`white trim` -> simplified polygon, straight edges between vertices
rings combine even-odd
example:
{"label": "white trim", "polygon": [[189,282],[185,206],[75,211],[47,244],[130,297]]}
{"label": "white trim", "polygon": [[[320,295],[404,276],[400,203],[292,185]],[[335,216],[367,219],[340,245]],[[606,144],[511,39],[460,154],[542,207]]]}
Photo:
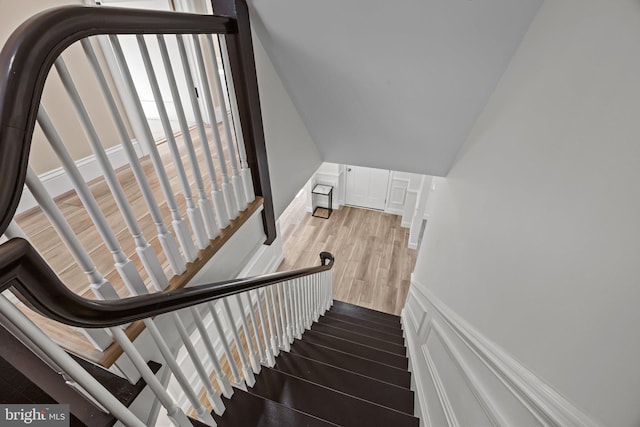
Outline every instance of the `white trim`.
{"label": "white trim", "polygon": [[[48,172],[38,175],[51,198],[55,198],[74,189],[72,182],[62,167],[59,167]],[[92,154],[75,162],[84,180],[88,182],[104,175],[103,174],[95,156]],[[122,145],[116,145],[105,150],[113,168],[117,169],[129,163]],[[16,214],[21,213],[38,205],[34,198],[25,186]],[[143,155],[140,145],[137,140],[132,140],[133,146],[139,158]]]}
{"label": "white trim", "polygon": [[[527,411],[543,425],[597,427],[601,425],[572,404],[538,376],[518,362],[504,350],[499,347],[465,321],[423,286],[419,284],[412,277],[412,284],[409,292],[408,305],[411,300],[422,301],[430,307],[429,324],[433,326],[435,318],[442,321],[442,325],[434,328],[441,338],[449,333],[443,333],[445,325],[473,355],[487,368],[522,405],[523,409]],[[505,425],[506,416],[501,414],[500,402],[494,402],[477,377],[450,339],[441,339],[442,342],[470,386],[472,393],[481,399],[481,406],[489,411],[489,415],[497,425]],[[410,359],[421,356],[414,350],[423,343],[426,347],[426,340],[419,336],[417,331],[408,331],[407,336],[407,345]],[[408,329],[414,329],[407,315],[406,310],[403,310],[403,324]],[[421,393],[419,375],[416,375],[417,394],[419,398]],[[443,406],[446,414],[447,409]]]}

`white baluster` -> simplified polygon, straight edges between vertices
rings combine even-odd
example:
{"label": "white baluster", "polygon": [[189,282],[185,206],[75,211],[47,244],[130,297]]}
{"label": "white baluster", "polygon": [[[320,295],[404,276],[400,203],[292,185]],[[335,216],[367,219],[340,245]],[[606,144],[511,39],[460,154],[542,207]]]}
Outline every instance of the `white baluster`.
{"label": "white baluster", "polygon": [[279,355],[280,349],[278,343],[277,331],[274,326],[273,315],[269,294],[270,294],[268,287],[262,288],[264,297],[265,310],[267,314],[268,323],[270,335],[270,343],[273,355],[276,357]]}
{"label": "white baluster", "polygon": [[76,88],[62,57],[60,57],[55,61],[55,66],[61,80],[72,102],[89,141],[93,152],[96,157],[101,168],[108,186],[112,193],[115,201],[135,242],[137,251],[151,279],[156,282],[166,281],[166,277],[155,253],[144,237],[134,213],[118,180],[93,124]]}
{"label": "white baluster", "polygon": [[305,325],[306,329],[310,329],[312,322],[312,317],[311,294],[311,276],[305,276],[304,292],[305,304]]}
{"label": "white baluster", "polygon": [[246,386],[240,376],[237,364],[234,358],[225,332],[221,323],[214,303],[209,303],[208,306],[211,313],[213,322],[219,337],[233,377],[232,379],[235,386],[246,390]]}
{"label": "white baluster", "polygon": [[253,342],[251,338],[244,308],[239,294],[235,294],[234,297],[239,309],[241,324],[246,341],[249,353],[249,360],[254,373],[259,374],[261,370],[261,366],[257,356]]}
{"label": "white baluster", "polygon": [[[195,92],[195,86],[190,68],[182,35],[177,34],[176,37],[182,65],[188,88],[188,92],[195,118],[198,130],[210,180],[212,185],[212,197],[214,201],[214,206],[221,228],[225,228],[229,223],[230,216],[228,207],[223,194],[220,190],[217,180],[217,176],[204,125],[202,116]],[[213,122],[212,127],[217,126]],[[238,215],[233,215],[233,219]]]}
{"label": "white baluster", "polygon": [[302,313],[300,301],[300,290],[301,278],[296,278],[293,283],[292,290],[292,294],[294,305],[294,313],[295,311],[294,320],[294,335],[296,339],[302,339]]}
{"label": "white baluster", "polygon": [[251,202],[255,199],[255,195],[252,178],[252,174],[247,162],[246,151],[245,146],[238,109],[234,85],[233,78],[226,78],[226,76],[232,76],[229,64],[228,53],[226,47],[226,43],[220,43],[220,37],[224,38],[224,35],[217,36],[220,50],[223,60],[223,66],[225,71],[225,80],[228,90],[227,92],[231,109],[236,138],[238,153],[240,159],[241,169],[241,178],[246,197],[247,202]]}
{"label": "white baluster", "polygon": [[13,305],[4,295],[0,295],[0,313],[14,325],[44,352],[56,365],[91,395],[115,417],[127,426],[144,427],[144,423],[140,420],[114,396],[107,390],[94,378],[88,373],[68,354],[48,337],[30,320]]}
{"label": "white baluster", "polygon": [[146,287],[134,264],[124,253],[115,235],[108,224],[89,188],[63,143],[61,138],[42,105],[41,105],[38,112],[37,119],[40,126],[54,151],[60,160],[63,168],[71,180],[81,201],[108,249],[112,253],[115,267],[128,289],[135,293],[146,292]]}
{"label": "white baluster", "polygon": [[91,289],[102,299],[118,299],[119,297],[112,285],[98,272],[92,260],[85,250],[74,232],[54,202],[33,170],[28,166],[26,180],[27,186],[37,202],[56,229],[58,233],[69,249],[74,257],[89,279]]}
{"label": "white baluster", "polygon": [[[193,308],[192,313],[197,328],[201,336],[213,365],[213,368],[216,375],[216,380],[223,394],[226,398],[230,398],[233,394],[233,389],[227,376],[222,369],[221,364],[210,337],[198,310]],[[220,415],[222,414],[215,411]]]}
{"label": "white baluster", "polygon": [[[206,389],[208,398],[217,415],[223,415],[225,407],[220,397],[213,388],[208,374],[203,365],[201,359],[201,355],[198,354],[184,325],[178,313],[174,311],[170,313],[172,317],[181,338],[199,376]],[[198,313],[194,313],[195,309],[191,311],[194,316],[198,316]]]}
{"label": "white baluster", "polygon": [[263,362],[267,360],[267,356],[264,347],[260,338],[260,333],[255,314],[250,292],[249,291],[238,295],[240,299],[239,303],[242,307],[242,296],[244,295],[247,300],[249,311],[250,319],[253,326],[253,330],[255,335],[256,346],[257,346],[260,358]]}
{"label": "white baluster", "polygon": [[333,307],[333,291],[332,278],[333,270],[329,270],[328,273],[328,277],[329,277],[328,281],[329,295],[329,302],[327,310],[328,308],[329,310],[332,305]]}
{"label": "white baluster", "polygon": [[[147,384],[158,398],[161,403],[166,410],[168,416],[174,425],[178,427],[188,427],[193,425],[184,413],[177,405],[171,396],[169,395],[155,375],[148,366],[143,358],[122,329],[115,327],[110,329],[114,337],[122,348]],[[215,421],[212,425],[216,426]]]}
{"label": "white baluster", "polygon": [[[255,290],[257,303],[256,304],[263,334],[264,342],[264,346],[266,358],[264,361],[270,367],[274,366],[275,362],[274,355],[271,343],[272,343],[266,321],[260,295],[260,289]],[[251,304],[251,300],[251,294],[249,291],[249,300]]]}
{"label": "white baluster", "polygon": [[[169,148],[180,183],[187,208],[187,215],[191,224],[194,236],[199,249],[204,249],[210,245],[207,237],[214,239],[220,233],[214,219],[208,200],[200,200],[199,204],[203,209],[196,208],[192,195],[190,186],[173,131],[156,76],[143,35],[137,35],[136,38],[152,92]],[[195,179],[201,186],[202,182],[196,157],[194,164],[195,152],[191,158]],[[188,127],[183,128],[183,139],[190,138]],[[180,100],[174,100],[177,109],[181,108]]]}
{"label": "white baluster", "polygon": [[276,340],[279,349],[284,351],[284,341],[282,335],[282,331],[280,323],[280,317],[278,314],[278,305],[276,302],[276,292],[275,285],[272,285],[267,288],[267,292],[269,296],[271,303],[271,310],[270,310],[273,314],[274,325],[275,325],[274,329],[277,335]]}
{"label": "white baluster", "polygon": [[232,181],[230,184],[228,175],[226,161],[220,136],[218,132],[217,120],[211,94],[211,89],[208,83],[207,75],[204,63],[199,37],[196,34],[192,35],[196,53],[196,58],[199,71],[202,77],[203,90],[215,141],[220,162],[223,181],[222,188],[226,198],[231,202],[228,206],[232,217],[236,217],[239,210],[243,210],[247,208],[246,196],[239,176],[237,170],[237,158],[234,151],[229,126],[226,105],[222,91],[215,52],[211,51],[214,67],[213,76],[218,97],[227,145],[229,159],[229,163],[232,169]]}
{"label": "white baluster", "polygon": [[[147,329],[156,343],[162,355],[180,386],[191,404],[195,409],[199,419],[208,424],[216,423],[210,414],[200,401],[196,393],[191,386],[186,376],[176,361],[169,347],[166,343],[161,333],[155,324],[151,319],[144,319],[144,323]],[[188,337],[185,343],[190,341]],[[184,337],[181,335],[184,342]],[[171,313],[175,315],[176,312]]]}
{"label": "white baluster", "polygon": [[321,272],[313,275],[313,300],[314,316],[314,320],[316,323],[319,319],[321,313],[320,308],[320,276]]}
{"label": "white baluster", "polygon": [[[186,260],[190,262],[194,261],[197,257],[197,253],[186,223],[178,210],[176,200],[157,148],[154,143],[150,143],[148,148],[150,158],[159,180],[162,191],[172,216],[172,224]],[[109,38],[116,58],[119,64],[123,79],[128,87],[133,99],[140,114],[144,115],[143,108],[120,44],[116,35],[110,35]],[[145,122],[143,127],[148,141],[154,140],[147,122]]]}
{"label": "white baluster", "polygon": [[[105,350],[112,342],[111,336],[105,331],[101,329],[95,329],[73,328],[85,337],[96,349]],[[5,236],[10,239],[15,238],[21,238],[27,240],[29,240],[24,232],[14,220],[12,220],[5,231]]]}
{"label": "white baluster", "polygon": [[224,311],[236,345],[237,352],[241,362],[243,374],[246,382],[249,387],[253,387],[255,384],[255,378],[252,370],[250,365],[247,360],[235,323],[230,308],[227,297],[222,300]]}
{"label": "white baluster", "polygon": [[[208,238],[212,240],[219,236],[220,231],[217,223],[216,223],[212,207],[206,192],[197,156],[194,147],[179,91],[178,90],[174,72],[168,53],[165,41],[163,35],[158,35],[157,38],[164,67],[169,86],[182,135],[183,141],[187,151],[192,169],[199,198],[198,202],[203,216]],[[143,36],[138,36],[139,44],[142,39],[141,51],[143,46],[146,52]],[[152,66],[147,54],[147,59],[149,62],[148,69],[151,70]],[[157,95],[161,98],[159,90]]]}
{"label": "white baluster", "polygon": [[292,282],[289,281],[284,283],[280,284],[281,288],[280,287],[281,298],[283,301],[283,306],[285,311],[286,325],[286,336],[289,344],[293,342],[293,335],[292,318],[290,301],[289,294]]}
{"label": "white baluster", "polygon": [[[81,43],[98,81],[105,100],[113,118],[130,166],[157,230],[158,239],[174,274],[179,275],[185,271],[185,264],[179,250],[175,239],[166,226],[158,205],[141,165],[134,147],[128,135],[124,121],[118,109],[115,101],[91,44],[87,39],[83,39]],[[152,259],[155,255],[151,246],[147,246],[141,251],[137,250],[143,264],[147,270],[155,270]],[[150,275],[152,282],[156,283],[157,278],[165,274],[161,271]]]}
{"label": "white baluster", "polygon": [[274,291],[277,295],[278,301],[278,310],[280,321],[281,328],[282,332],[281,339],[281,346],[284,351],[289,352],[290,348],[289,335],[287,330],[286,313],[286,308],[283,297],[282,293],[282,289],[283,283],[279,283],[273,286]]}

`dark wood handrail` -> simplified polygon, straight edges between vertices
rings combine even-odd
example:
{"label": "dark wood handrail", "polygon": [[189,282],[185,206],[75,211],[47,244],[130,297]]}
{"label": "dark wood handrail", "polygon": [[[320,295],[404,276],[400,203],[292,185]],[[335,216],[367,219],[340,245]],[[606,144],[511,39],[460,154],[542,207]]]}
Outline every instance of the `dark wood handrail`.
{"label": "dark wood handrail", "polygon": [[88,328],[110,327],[124,324],[214,300],[246,291],[302,277],[332,269],[334,258],[329,252],[320,252],[321,265],[320,266],[202,285],[176,290],[109,301],[91,300],[79,296],[68,289],[34,248],[24,239],[17,238],[0,245],[0,291],[11,288],[12,292],[26,304],[46,317],[72,326]]}
{"label": "dark wood handrail", "polygon": [[25,179],[30,148],[37,112],[46,78],[56,58],[71,44],[89,36],[103,34],[228,34],[236,32],[236,20],[230,17],[105,7],[64,6],[44,11],[32,17],[15,30],[0,53],[0,234],[4,233],[16,210],[21,196]]}

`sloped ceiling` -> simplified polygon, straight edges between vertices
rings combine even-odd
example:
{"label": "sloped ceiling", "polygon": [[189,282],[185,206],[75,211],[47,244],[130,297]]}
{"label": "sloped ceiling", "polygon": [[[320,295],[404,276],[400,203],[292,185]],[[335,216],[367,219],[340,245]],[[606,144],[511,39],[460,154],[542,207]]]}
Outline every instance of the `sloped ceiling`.
{"label": "sloped ceiling", "polygon": [[254,28],[325,161],[352,164],[436,175],[446,175],[458,151],[499,80],[543,0],[321,0],[248,0]]}

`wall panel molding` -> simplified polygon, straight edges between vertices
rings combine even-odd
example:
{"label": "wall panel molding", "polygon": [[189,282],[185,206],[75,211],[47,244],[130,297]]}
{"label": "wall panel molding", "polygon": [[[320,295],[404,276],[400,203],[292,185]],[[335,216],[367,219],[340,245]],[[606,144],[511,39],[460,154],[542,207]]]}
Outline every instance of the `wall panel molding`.
{"label": "wall panel molding", "polygon": [[[565,426],[598,427],[598,423],[572,404],[543,380],[518,362],[514,358],[475,329],[424,287],[413,279],[402,317],[412,367],[427,366],[426,373],[416,368],[412,373],[415,378],[415,390],[421,413],[416,414],[424,420],[424,425],[436,427],[429,421],[427,408],[436,404],[441,405],[450,426],[456,426],[459,419],[463,419],[464,414],[456,413],[454,409],[466,406],[453,404],[458,396],[447,396],[443,384],[455,379],[446,375],[452,375],[451,370],[435,362],[430,349],[435,336],[444,348],[451,364],[457,368],[455,374],[461,377],[493,426],[508,426],[516,423],[520,426]],[[425,397],[424,388],[431,380],[436,386],[439,402]]]}

